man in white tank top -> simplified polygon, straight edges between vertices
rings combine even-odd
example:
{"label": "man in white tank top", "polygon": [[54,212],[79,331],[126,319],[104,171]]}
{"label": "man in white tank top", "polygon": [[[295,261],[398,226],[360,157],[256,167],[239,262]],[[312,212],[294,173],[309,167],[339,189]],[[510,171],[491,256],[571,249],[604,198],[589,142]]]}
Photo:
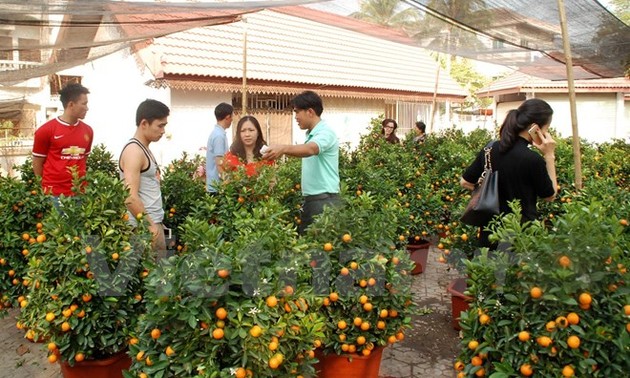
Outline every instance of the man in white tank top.
{"label": "man in white tank top", "polygon": [[156,100],[147,99],[138,106],[136,114],[136,131],[132,139],[124,146],[119,159],[119,167],[121,176],[129,190],[130,195],[125,201],[129,214],[129,221],[133,226],[137,226],[137,218],[139,214],[145,216],[149,224],[149,228],[153,235],[152,249],[157,253],[157,258],[166,257],[166,247],[163,223],[164,214],[160,184],[160,171],[157,163],[149,148],[150,143],[159,141],[164,134],[170,110],[166,105]]}

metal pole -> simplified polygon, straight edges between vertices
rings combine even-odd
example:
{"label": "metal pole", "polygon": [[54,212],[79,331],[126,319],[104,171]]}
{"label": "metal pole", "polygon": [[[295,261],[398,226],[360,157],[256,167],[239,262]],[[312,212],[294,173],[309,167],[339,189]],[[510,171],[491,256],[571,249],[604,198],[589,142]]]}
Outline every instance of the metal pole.
{"label": "metal pole", "polygon": [[247,115],[247,38],[247,20],[244,16],[242,20],[243,22],[243,50],[242,57],[243,55],[242,77],[242,112],[241,116]]}
{"label": "metal pole", "polygon": [[582,183],[581,156],[580,147],[580,142],[578,130],[576,103],[576,97],[574,85],[572,57],[569,37],[568,34],[567,22],[564,4],[564,0],[557,0],[561,26],[565,59],[570,105],[572,132],[573,152],[575,171],[575,185],[576,189],[582,189]]}

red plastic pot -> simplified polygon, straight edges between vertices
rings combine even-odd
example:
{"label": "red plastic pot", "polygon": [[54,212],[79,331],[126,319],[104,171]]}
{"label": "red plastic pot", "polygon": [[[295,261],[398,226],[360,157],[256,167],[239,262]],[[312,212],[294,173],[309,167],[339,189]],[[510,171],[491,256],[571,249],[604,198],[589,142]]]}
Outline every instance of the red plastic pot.
{"label": "red plastic pot", "polygon": [[410,274],[414,275],[419,274],[423,272],[427,266],[428,256],[430,245],[429,241],[422,241],[418,244],[408,244],[406,248],[410,254],[410,259],[416,264]]}
{"label": "red plastic pot", "polygon": [[410,253],[413,251],[420,249],[429,249],[430,245],[430,242],[425,240],[420,240],[419,242],[415,242],[407,244],[406,248]]}
{"label": "red plastic pot", "polygon": [[467,311],[469,307],[469,302],[471,302],[472,298],[463,294],[467,287],[466,278],[457,278],[449,283],[447,290],[451,295],[452,303],[452,323],[453,327],[457,330],[461,329],[459,322],[460,315],[462,311]]}
{"label": "red plastic pot", "polygon": [[319,361],[315,366],[318,378],[378,378],[382,355],[384,347],[378,347],[373,349],[369,356],[364,356],[356,354],[346,354],[342,355],[332,354],[325,355],[320,352],[315,353]]}
{"label": "red plastic pot", "polygon": [[123,376],[122,371],[130,368],[132,362],[125,350],[105,359],[93,360],[87,360],[75,363],[74,366],[70,366],[67,362],[60,362],[62,375],[66,378],[122,378]]}

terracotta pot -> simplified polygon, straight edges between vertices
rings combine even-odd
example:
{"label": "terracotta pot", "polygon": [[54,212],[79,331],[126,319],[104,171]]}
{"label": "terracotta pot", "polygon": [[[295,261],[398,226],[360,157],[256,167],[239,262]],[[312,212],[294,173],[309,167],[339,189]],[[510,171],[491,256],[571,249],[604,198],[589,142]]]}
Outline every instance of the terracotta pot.
{"label": "terracotta pot", "polygon": [[27,338],[28,341],[32,343],[44,343],[46,342],[46,338],[45,340],[44,338],[40,336],[41,337],[37,337],[39,338],[35,340],[35,339],[32,340]]}
{"label": "terracotta pot", "polygon": [[469,307],[469,302],[471,302],[472,298],[463,294],[467,287],[466,278],[457,278],[448,285],[447,290],[451,295],[452,303],[452,321],[453,327],[457,330],[461,330],[459,323],[460,315],[462,311],[467,311]]}
{"label": "terracotta pot", "polygon": [[410,253],[416,250],[421,249],[429,249],[430,245],[431,245],[429,241],[424,240],[420,240],[420,241],[407,244],[406,248]]}
{"label": "terracotta pot", "polygon": [[356,354],[346,354],[342,355],[332,354],[325,355],[320,352],[315,353],[319,361],[315,366],[318,378],[378,378],[382,354],[384,347],[378,347],[373,349],[371,354],[368,357]]}
{"label": "terracotta pot", "polygon": [[66,378],[123,378],[122,370],[128,370],[131,365],[131,358],[123,351],[105,359],[95,360],[88,360],[76,363],[72,367],[66,362],[60,362],[62,375]]}
{"label": "terracotta pot", "polygon": [[411,272],[412,275],[416,275],[422,273],[425,269],[427,265],[430,243],[426,241],[421,241],[421,244],[408,244],[407,249],[410,254],[410,258],[415,263],[414,267]]}

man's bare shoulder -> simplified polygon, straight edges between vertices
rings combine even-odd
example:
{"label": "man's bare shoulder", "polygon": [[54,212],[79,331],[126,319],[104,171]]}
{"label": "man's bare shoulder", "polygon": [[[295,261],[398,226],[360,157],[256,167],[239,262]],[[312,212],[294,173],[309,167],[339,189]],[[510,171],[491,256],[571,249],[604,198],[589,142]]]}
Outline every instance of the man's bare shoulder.
{"label": "man's bare shoulder", "polygon": [[127,167],[133,169],[144,166],[145,159],[145,155],[143,150],[141,146],[136,143],[129,143],[124,147],[120,157],[120,165],[124,172],[126,166]]}

